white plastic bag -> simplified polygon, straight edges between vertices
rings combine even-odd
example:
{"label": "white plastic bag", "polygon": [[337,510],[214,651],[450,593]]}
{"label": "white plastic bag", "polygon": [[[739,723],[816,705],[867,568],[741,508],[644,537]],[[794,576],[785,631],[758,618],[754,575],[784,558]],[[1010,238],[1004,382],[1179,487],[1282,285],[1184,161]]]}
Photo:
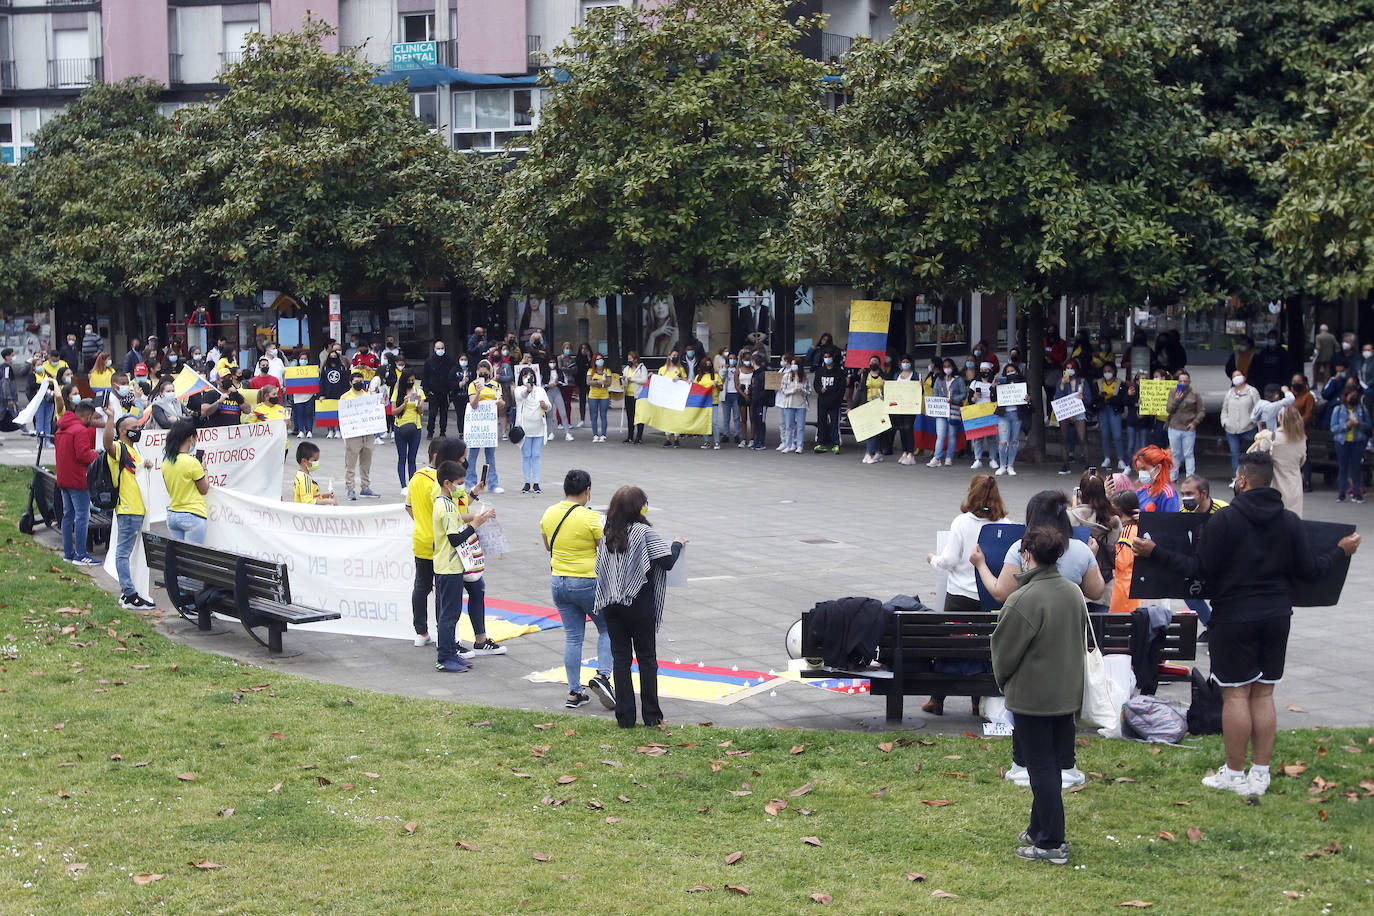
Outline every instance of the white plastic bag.
{"label": "white plastic bag", "polygon": [[1114,722],[1098,729],[1100,736],[1108,738],[1123,738],[1121,727],[1121,710],[1134,693],[1136,680],[1129,655],[1114,654],[1105,656],[1103,660],[1112,703],[1117,714]]}

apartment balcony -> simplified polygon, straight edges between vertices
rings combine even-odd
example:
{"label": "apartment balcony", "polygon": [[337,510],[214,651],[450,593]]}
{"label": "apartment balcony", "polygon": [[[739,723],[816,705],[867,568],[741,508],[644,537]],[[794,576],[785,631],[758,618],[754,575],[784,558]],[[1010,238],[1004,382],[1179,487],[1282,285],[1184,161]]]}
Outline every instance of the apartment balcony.
{"label": "apartment balcony", "polygon": [[458,69],[458,39],[448,39],[436,41],[436,58],[439,65]]}
{"label": "apartment balcony", "polygon": [[244,52],[240,50],[231,52],[219,52],[221,70],[227,67],[240,63],[244,56]]}
{"label": "apartment balcony", "polygon": [[177,85],[182,83],[181,66],[182,55],[178,53],[169,53],[169,64],[168,77],[169,85]]}
{"label": "apartment balcony", "polygon": [[839,63],[850,49],[854,40],[851,36],[828,32],[821,32],[821,61]]}
{"label": "apartment balcony", "polygon": [[48,61],[48,87],[52,89],[85,88],[103,79],[103,58],[68,58]]}
{"label": "apartment balcony", "polygon": [[[15,62],[11,60],[0,61],[0,91],[12,90],[16,88],[17,84],[16,77],[16,67]],[[0,5],[4,4],[5,0],[0,0]]]}
{"label": "apartment balcony", "polygon": [[542,50],[542,36],[538,35],[526,35],[527,65],[532,68],[537,68],[543,65],[545,56]]}

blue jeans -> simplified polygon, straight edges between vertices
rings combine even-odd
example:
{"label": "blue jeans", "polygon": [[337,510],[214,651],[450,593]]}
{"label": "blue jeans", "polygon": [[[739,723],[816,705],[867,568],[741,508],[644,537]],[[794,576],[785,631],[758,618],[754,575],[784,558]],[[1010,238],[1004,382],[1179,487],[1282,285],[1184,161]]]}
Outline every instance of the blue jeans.
{"label": "blue jeans", "polygon": [[87,489],[61,488],[63,510],[61,521],[61,529],[64,559],[73,560],[88,556],[87,543],[90,509],[90,498]]}
{"label": "blue jeans", "polygon": [[167,514],[167,525],[172,535],[181,540],[196,543],[204,543],[207,523],[206,519],[192,513],[169,510]]}
{"label": "blue jeans", "polygon": [[54,430],[53,426],[55,411],[54,402],[45,397],[39,404],[33,421],[35,433],[40,436],[46,436],[51,438]]}
{"label": "blue jeans", "polygon": [[953,428],[949,419],[943,418],[935,418],[937,436],[934,454],[934,459],[952,460],[956,451],[957,441],[957,433]]}
{"label": "blue jeans", "polygon": [[436,614],[437,629],[436,638],[437,663],[442,664],[458,655],[457,627],[463,607],[463,593],[465,589],[468,597],[467,608],[475,637],[485,637],[484,606],[485,587],[483,578],[466,582],[463,574],[441,574],[435,576]]}
{"label": "blue jeans", "polygon": [[315,417],[315,401],[313,397],[305,402],[293,402],[292,409],[293,427],[298,432],[313,432]]}
{"label": "blue jeans", "polygon": [[524,482],[528,484],[539,484],[541,479],[542,459],[542,451],[545,439],[543,435],[528,435],[521,441],[522,470]]}
{"label": "blue jeans", "polygon": [[1111,407],[1104,406],[1099,409],[1098,415],[1100,432],[1101,430],[1104,457],[1120,459],[1124,458],[1122,451],[1122,419],[1121,414]]}
{"label": "blue jeans", "polygon": [[[1191,475],[1196,473],[1195,445],[1197,432],[1193,430],[1180,430],[1170,428],[1168,432],[1169,446],[1174,458],[1174,468],[1173,479],[1177,480],[1180,474]],[[1186,474],[1183,468],[1186,462]]]}
{"label": "blue jeans", "polygon": [[115,548],[115,563],[122,596],[127,596],[136,593],[129,566],[129,559],[140,532],[144,518],[144,515],[117,514],[115,518],[117,527],[118,542]]}
{"label": "blue jeans", "polygon": [[607,432],[607,422],[609,403],[609,398],[589,398],[592,431],[594,436],[605,436]]}
{"label": "blue jeans", "polygon": [[1338,496],[1343,497],[1347,495],[1363,496],[1363,453],[1366,443],[1362,440],[1351,442],[1339,441],[1335,442],[1338,464],[1336,483]]}
{"label": "blue jeans", "polygon": [[477,463],[481,453],[485,451],[485,461],[490,470],[487,484],[488,488],[494,490],[498,484],[497,471],[495,463],[496,451],[495,447],[478,448],[473,447],[468,449],[467,457],[468,463],[468,468],[465,478],[465,488],[470,491],[477,485],[478,479]]}
{"label": "blue jeans", "polygon": [[782,428],[783,444],[785,449],[800,449],[804,441],[804,428],[806,411],[806,407],[788,407],[782,409]]}
{"label": "blue jeans", "polygon": [[394,432],[398,463],[397,468],[401,487],[406,487],[410,479],[417,472],[417,458],[421,437],[421,429],[419,425],[408,424],[401,426],[397,426]]}
{"label": "blue jeans", "polygon": [[723,417],[723,429],[719,432],[725,437],[738,436],[741,430],[738,393],[726,393],[721,406]]}
{"label": "blue jeans", "polygon": [[1233,477],[1237,474],[1239,458],[1246,453],[1255,440],[1257,430],[1253,428],[1247,431],[1235,434],[1226,433],[1230,451]]}
{"label": "blue jeans", "polygon": [[1211,616],[1211,609],[1205,600],[1199,599],[1185,599],[1185,605],[1196,613],[1199,619],[1199,623],[1204,627],[1208,627]]}
{"label": "blue jeans", "polygon": [[1010,467],[1014,465],[1019,447],[1019,439],[1021,427],[1019,410],[1011,409],[1005,414],[998,416],[998,449],[1000,462],[1003,467]]}
{"label": "blue jeans", "polygon": [[712,409],[712,431],[711,436],[713,444],[719,444],[721,433],[723,405],[719,403],[715,403]]}
{"label": "blue jeans", "polygon": [[991,460],[996,461],[997,456],[991,442],[988,438],[981,437],[971,440],[971,448],[973,456],[976,461],[980,461],[984,460],[985,442],[988,456]]}
{"label": "blue jeans", "polygon": [[556,575],[551,577],[552,598],[560,614],[565,632],[564,663],[570,693],[583,694],[585,690],[581,682],[582,650],[586,619],[590,617],[598,632],[596,660],[598,673],[609,678],[611,671],[611,650],[609,634],[602,614],[594,610],[596,578],[565,577]]}

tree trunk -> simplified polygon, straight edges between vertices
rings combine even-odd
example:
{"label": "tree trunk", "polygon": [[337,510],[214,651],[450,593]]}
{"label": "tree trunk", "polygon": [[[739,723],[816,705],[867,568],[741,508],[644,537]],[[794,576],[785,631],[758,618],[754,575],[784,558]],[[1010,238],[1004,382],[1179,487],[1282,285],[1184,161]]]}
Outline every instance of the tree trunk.
{"label": "tree trunk", "polygon": [[1027,363],[1027,380],[1031,411],[1031,427],[1029,437],[1029,448],[1033,461],[1043,461],[1046,453],[1046,430],[1044,404],[1044,388],[1043,384],[1045,360],[1043,343],[1045,327],[1047,302],[1030,301],[1027,306],[1027,343],[1023,353]]}

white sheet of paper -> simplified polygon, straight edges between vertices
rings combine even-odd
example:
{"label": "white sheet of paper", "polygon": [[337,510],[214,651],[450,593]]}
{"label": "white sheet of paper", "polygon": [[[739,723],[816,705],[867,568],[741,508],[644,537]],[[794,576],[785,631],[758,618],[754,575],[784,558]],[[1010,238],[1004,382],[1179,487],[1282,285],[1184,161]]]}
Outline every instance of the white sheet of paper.
{"label": "white sheet of paper", "polygon": [[935,418],[943,418],[948,419],[950,416],[950,403],[948,398],[933,396],[929,396],[924,399],[924,408],[926,415]]}
{"label": "white sheet of paper", "polygon": [[996,387],[998,407],[1002,407],[1027,405],[1029,403],[1026,383],[1000,383]]}
{"label": "white sheet of paper", "polygon": [[1070,420],[1083,415],[1087,411],[1083,400],[1075,394],[1053,400],[1052,407],[1056,419],[1060,421]]}

